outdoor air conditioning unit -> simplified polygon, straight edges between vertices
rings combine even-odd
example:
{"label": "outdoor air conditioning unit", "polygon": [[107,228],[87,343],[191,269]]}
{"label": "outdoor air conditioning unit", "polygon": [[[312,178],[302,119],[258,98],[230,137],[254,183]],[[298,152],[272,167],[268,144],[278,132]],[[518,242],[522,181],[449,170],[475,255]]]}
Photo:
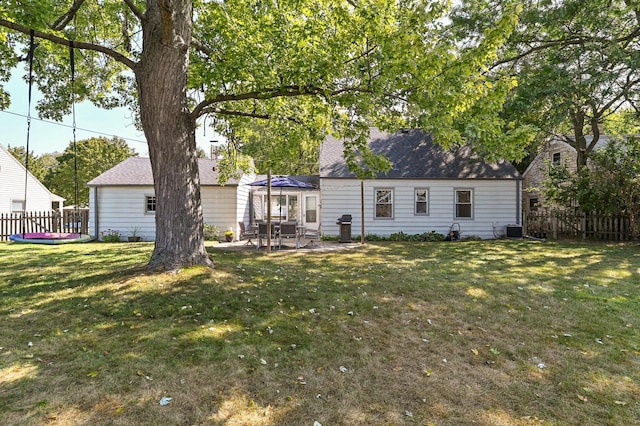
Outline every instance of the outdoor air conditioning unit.
{"label": "outdoor air conditioning unit", "polygon": [[520,225],[507,225],[506,228],[506,237],[509,238],[521,238],[523,237],[522,226]]}

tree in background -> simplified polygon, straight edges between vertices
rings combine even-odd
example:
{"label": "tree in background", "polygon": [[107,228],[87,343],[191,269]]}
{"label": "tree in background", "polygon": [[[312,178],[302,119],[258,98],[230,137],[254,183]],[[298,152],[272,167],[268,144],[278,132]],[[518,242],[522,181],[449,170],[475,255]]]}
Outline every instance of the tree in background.
{"label": "tree in background", "polygon": [[594,212],[617,215],[626,213],[631,218],[633,237],[639,236],[638,219],[640,219],[640,139],[633,137],[628,139],[618,140],[613,140],[604,147],[593,152],[589,159],[588,167],[583,167],[574,174],[570,173],[566,165],[562,166],[550,165],[547,178],[543,182],[543,191],[547,199],[559,206],[578,206],[583,212]]}
{"label": "tree in background", "polygon": [[619,139],[623,139],[640,135],[640,119],[639,112],[631,108],[624,108],[612,114],[604,121],[603,126],[604,134],[612,136]]}
{"label": "tree in background", "polygon": [[228,139],[229,143],[225,156],[231,156],[241,154],[252,159],[257,172],[265,174],[269,170],[277,174],[295,175],[318,174],[319,144],[316,142],[325,136],[313,133],[323,126],[291,126],[285,122],[271,122],[267,123],[254,121],[233,127],[237,129]]}
{"label": "tree in background", "polygon": [[[55,158],[58,154],[57,153],[45,154],[38,156],[31,151],[29,154],[28,165],[29,172],[37,179],[46,186],[45,180],[48,173],[50,173],[57,166],[57,162]],[[7,149],[23,166],[27,167],[26,160],[26,148],[22,146],[13,147],[8,145]],[[46,187],[50,190],[52,188]]]}
{"label": "tree in background", "polygon": [[[197,119],[209,116],[236,132],[232,116],[278,124],[268,131],[301,144],[300,137],[330,133],[348,138],[345,155],[349,166],[357,169],[363,159],[379,164],[367,151],[366,140],[370,125],[392,130],[402,126],[422,127],[433,132],[437,141],[447,146],[468,140],[491,158],[517,158],[528,141],[528,132],[508,125],[498,115],[504,99],[515,83],[512,77],[489,76],[485,71],[517,21],[518,2],[502,1],[489,26],[464,47],[447,20],[449,0],[332,0],[260,2],[245,0],[105,0],[98,2],[79,0],[0,3],[0,70],[12,69],[25,54],[30,29],[39,41],[34,53],[35,82],[46,97],[36,106],[42,116],[59,119],[70,110],[71,101],[89,100],[104,108],[125,104],[137,111],[148,143],[157,200],[155,248],[148,266],[170,269],[193,264],[213,264],[204,247],[202,212],[195,135]],[[68,52],[70,39],[77,54],[74,97],[70,94]],[[285,135],[285,122],[292,129]],[[0,71],[0,82],[7,77]],[[313,131],[293,130],[306,127]]]}
{"label": "tree in background", "polygon": [[[510,36],[492,70],[496,75],[517,76],[518,84],[509,97],[503,116],[521,125],[529,124],[537,128],[540,141],[556,136],[576,149],[578,169],[585,165],[600,137],[600,124],[620,109],[637,103],[640,95],[640,3],[626,0],[574,0],[548,1],[526,0],[517,28]],[[478,32],[490,24],[490,17],[501,2],[492,0],[465,1],[454,21]]]}
{"label": "tree in background", "polygon": [[67,204],[75,204],[76,188],[76,175],[78,192],[77,205],[83,207],[89,206],[89,190],[85,184],[91,180],[129,157],[137,155],[134,149],[130,148],[124,140],[116,137],[109,139],[105,137],[95,137],[76,142],[76,151],[71,143],[57,159],[58,165],[47,174],[43,182],[52,192],[65,198]]}

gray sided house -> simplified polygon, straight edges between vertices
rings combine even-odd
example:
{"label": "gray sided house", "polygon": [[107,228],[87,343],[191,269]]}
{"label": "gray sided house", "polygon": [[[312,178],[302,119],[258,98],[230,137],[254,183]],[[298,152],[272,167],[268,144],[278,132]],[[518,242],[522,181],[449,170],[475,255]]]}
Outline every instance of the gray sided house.
{"label": "gray sided house", "polygon": [[344,214],[352,214],[352,234],[360,234],[364,219],[365,234],[387,236],[393,233],[419,234],[434,231],[447,235],[454,223],[459,224],[462,237],[472,235],[486,239],[504,236],[508,225],[521,225],[521,176],[510,162],[488,163],[472,153],[469,147],[458,147],[448,151],[435,144],[428,133],[418,130],[405,130],[390,134],[373,129],[370,136],[369,145],[375,153],[385,155],[394,165],[388,173],[381,173],[374,179],[363,180],[364,218],[361,212],[361,181],[348,170],[343,154],[343,142],[330,136],[322,143],[320,158],[320,179],[322,219],[321,228],[324,235],[338,236],[341,228],[335,221]]}
{"label": "gray sided house", "polygon": [[[90,210],[89,229],[91,234],[99,237],[109,230],[116,230],[121,234],[123,239],[132,234],[135,228],[138,236],[147,241],[155,240],[155,211],[157,202],[154,189],[150,158],[131,157],[105,172],[88,183],[90,190]],[[254,181],[255,175],[243,175],[238,179],[233,179],[222,185],[218,182],[217,164],[215,160],[199,159],[199,166],[204,223],[217,226],[221,234],[228,229],[232,229],[236,234],[240,236],[239,222],[248,223],[250,218],[249,203],[250,183]]]}
{"label": "gray sided house", "polygon": [[[539,190],[548,173],[549,167],[561,167],[566,166],[571,173],[575,173],[577,169],[577,154],[575,148],[558,138],[552,138],[545,143],[542,148],[523,173],[523,209],[525,214],[531,212],[551,207],[546,201],[544,196]],[[598,150],[603,148],[612,140],[606,135],[601,134],[593,149]],[[586,136],[588,146],[594,140],[592,135]]]}

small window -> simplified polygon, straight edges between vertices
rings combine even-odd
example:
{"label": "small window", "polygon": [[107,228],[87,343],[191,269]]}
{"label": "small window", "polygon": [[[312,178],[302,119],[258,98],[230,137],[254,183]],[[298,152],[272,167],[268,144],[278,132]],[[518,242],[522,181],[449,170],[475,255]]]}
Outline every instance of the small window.
{"label": "small window", "polygon": [[555,152],[557,153],[553,153],[552,158],[552,164],[556,166],[560,166],[561,164],[561,153],[559,152]]}
{"label": "small window", "polygon": [[145,213],[155,213],[156,211],[156,197],[154,196],[146,196],[145,199]]}
{"label": "small window", "polygon": [[455,218],[473,218],[472,190],[465,189],[463,190],[455,190]]}
{"label": "small window", "polygon": [[25,201],[23,200],[12,200],[11,203],[11,212],[14,213],[21,213],[24,211],[25,207]]}
{"label": "small window", "polygon": [[415,206],[414,215],[428,215],[428,189],[415,189]]}
{"label": "small window", "polygon": [[297,221],[298,219],[298,197],[295,195],[289,195],[287,196],[288,200],[287,205],[288,206],[287,213],[287,220],[290,221]]}
{"label": "small window", "polygon": [[376,189],[375,192],[375,218],[393,218],[393,189]]}
{"label": "small window", "polygon": [[538,198],[530,198],[529,201],[529,207],[530,211],[536,211],[538,210],[539,200]]}
{"label": "small window", "polygon": [[[271,220],[282,221],[286,221],[287,211],[286,195],[271,195]],[[265,215],[268,210],[266,204],[264,209]]]}

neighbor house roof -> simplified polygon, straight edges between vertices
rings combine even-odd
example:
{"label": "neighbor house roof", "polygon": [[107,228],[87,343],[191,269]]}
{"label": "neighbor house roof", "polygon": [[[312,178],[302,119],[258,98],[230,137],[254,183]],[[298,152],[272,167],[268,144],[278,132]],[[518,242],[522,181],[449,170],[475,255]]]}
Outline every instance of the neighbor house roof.
{"label": "neighbor house roof", "polygon": [[67,200],[59,195],[53,193],[39,180],[29,171],[27,171],[23,164],[11,154],[7,148],[0,144],[0,150],[5,154],[0,154],[6,156],[10,161],[14,162],[16,167],[21,170],[21,174],[26,172],[33,182],[36,182],[45,192],[49,193],[51,197],[51,201],[58,202],[62,202]]}
{"label": "neighbor house roof", "polygon": [[[92,186],[149,186],[154,184],[150,159],[136,156],[128,158],[90,181],[87,185]],[[219,175],[217,167],[217,163],[215,160],[199,158],[198,162],[201,186],[219,185],[218,180]],[[227,181],[225,185],[237,185],[240,180],[232,178]]]}
{"label": "neighbor house roof", "polygon": [[[379,173],[376,178],[397,179],[403,178],[426,179],[521,179],[520,174],[511,163],[503,160],[496,163],[489,163],[473,153],[469,146],[456,147],[446,150],[433,142],[430,134],[421,130],[404,130],[391,134],[376,129],[372,129],[370,133],[369,145],[374,153],[383,155],[393,163],[392,169],[385,173]],[[324,141],[321,147],[320,158],[320,178],[354,178],[357,176],[348,170],[343,153],[343,141],[329,136]]]}

